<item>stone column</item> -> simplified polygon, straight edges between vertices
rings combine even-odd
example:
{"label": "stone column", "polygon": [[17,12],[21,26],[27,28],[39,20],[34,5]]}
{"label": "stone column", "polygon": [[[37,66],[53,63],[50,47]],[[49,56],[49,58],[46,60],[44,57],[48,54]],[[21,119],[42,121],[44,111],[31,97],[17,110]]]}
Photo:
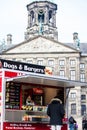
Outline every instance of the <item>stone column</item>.
{"label": "stone column", "polygon": [[31,23],[31,16],[29,11],[28,13],[28,27],[30,27]]}

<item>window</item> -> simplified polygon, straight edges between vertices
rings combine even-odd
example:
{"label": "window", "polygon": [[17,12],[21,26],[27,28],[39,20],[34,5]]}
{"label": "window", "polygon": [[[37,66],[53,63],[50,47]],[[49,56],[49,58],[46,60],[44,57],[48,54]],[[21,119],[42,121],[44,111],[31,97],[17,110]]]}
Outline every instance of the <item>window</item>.
{"label": "window", "polygon": [[32,64],[34,62],[31,60],[27,60],[27,64],[28,63]]}
{"label": "window", "polygon": [[70,74],[70,78],[71,80],[75,80],[75,70],[71,70]]}
{"label": "window", "polygon": [[76,93],[74,92],[70,94],[70,98],[73,99],[77,98],[76,97]]}
{"label": "window", "polygon": [[54,65],[54,61],[53,60],[49,60],[48,62],[48,66],[53,66]]}
{"label": "window", "polygon": [[39,10],[38,17],[38,22],[41,23],[39,22],[44,23],[44,12],[41,8],[41,10]]}
{"label": "window", "polygon": [[16,61],[16,58],[12,58],[13,61]]}
{"label": "window", "polygon": [[81,100],[86,100],[86,95],[81,95]]}
{"label": "window", "polygon": [[75,65],[75,60],[70,60],[70,65],[73,66]]}
{"label": "window", "polygon": [[24,61],[21,59],[17,59],[18,62]]}
{"label": "window", "polygon": [[86,105],[81,105],[81,115],[85,115],[84,114],[86,111]]}
{"label": "window", "polygon": [[80,75],[80,80],[81,82],[85,82],[85,74],[83,73],[81,74]]}
{"label": "window", "polygon": [[50,9],[49,14],[49,21],[52,25],[52,11]]}
{"label": "window", "polygon": [[60,66],[64,66],[65,65],[65,61],[64,60],[60,60],[59,63]]}
{"label": "window", "polygon": [[76,103],[72,103],[74,104],[71,104],[71,114],[76,114]]}
{"label": "window", "polygon": [[83,63],[80,64],[80,69],[84,69],[85,68],[85,64]]}
{"label": "window", "polygon": [[38,60],[37,63],[39,65],[43,65],[43,60]]}
{"label": "window", "polygon": [[26,62],[26,58],[23,58],[23,62]]}
{"label": "window", "polygon": [[62,77],[64,77],[64,70],[60,70],[59,76],[60,75]]}

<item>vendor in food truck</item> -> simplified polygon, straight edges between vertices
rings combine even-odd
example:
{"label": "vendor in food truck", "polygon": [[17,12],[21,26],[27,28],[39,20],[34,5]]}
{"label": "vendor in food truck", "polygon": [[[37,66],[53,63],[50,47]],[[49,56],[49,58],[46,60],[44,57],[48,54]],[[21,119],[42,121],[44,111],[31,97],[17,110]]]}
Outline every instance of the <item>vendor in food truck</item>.
{"label": "vendor in food truck", "polygon": [[35,105],[35,104],[31,96],[32,95],[28,95],[27,100],[26,98],[26,103],[27,107],[29,105]]}

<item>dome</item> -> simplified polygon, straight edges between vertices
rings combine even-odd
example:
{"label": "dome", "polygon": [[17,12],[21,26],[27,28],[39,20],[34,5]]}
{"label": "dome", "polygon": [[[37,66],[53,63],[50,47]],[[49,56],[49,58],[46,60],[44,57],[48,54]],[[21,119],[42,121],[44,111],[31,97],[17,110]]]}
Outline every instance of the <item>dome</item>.
{"label": "dome", "polygon": [[53,0],[30,0],[30,2],[39,1],[48,1],[53,2]]}

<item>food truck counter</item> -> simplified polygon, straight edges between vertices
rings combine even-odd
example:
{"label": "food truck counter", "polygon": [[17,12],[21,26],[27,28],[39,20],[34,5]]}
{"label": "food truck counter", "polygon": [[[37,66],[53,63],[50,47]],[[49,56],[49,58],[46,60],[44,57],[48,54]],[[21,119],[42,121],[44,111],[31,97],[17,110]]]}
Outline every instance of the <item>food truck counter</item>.
{"label": "food truck counter", "polygon": [[[33,130],[31,129],[36,130],[45,130],[43,129],[48,130],[50,130],[49,119],[50,118],[46,115],[46,111],[47,107],[43,106],[33,106],[33,107],[38,109],[40,111],[36,111],[22,110],[14,110],[6,109],[5,112],[6,113],[5,116],[6,122],[5,120],[4,126],[4,130],[16,129],[17,130],[21,129],[25,130],[28,129]],[[67,130],[67,123],[68,125],[67,119],[66,121],[64,118],[63,123],[61,130]]]}
{"label": "food truck counter", "polygon": [[22,106],[23,110],[17,110],[5,109],[5,117],[6,121],[15,122],[24,122],[22,121],[26,122],[24,121],[29,122],[35,122],[33,123],[38,122],[45,122],[43,123],[48,122],[49,122],[49,119],[47,115],[46,116],[46,111],[47,107],[45,106],[23,106],[23,108]]}

